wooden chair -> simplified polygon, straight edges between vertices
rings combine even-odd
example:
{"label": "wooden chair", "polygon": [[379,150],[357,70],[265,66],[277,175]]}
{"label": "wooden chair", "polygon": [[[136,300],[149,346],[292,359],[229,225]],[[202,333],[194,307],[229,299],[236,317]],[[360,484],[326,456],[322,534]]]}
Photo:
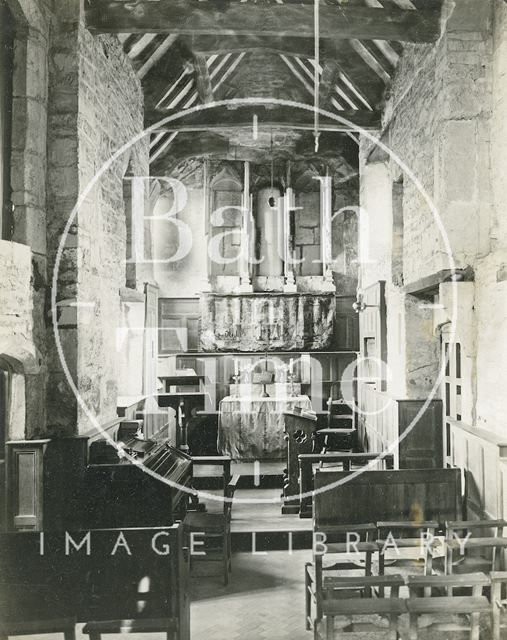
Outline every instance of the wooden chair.
{"label": "wooden chair", "polygon": [[[502,563],[501,550],[507,548],[507,537],[504,537],[504,530],[507,525],[507,521],[501,520],[480,520],[475,521],[451,521],[446,524],[446,544],[447,548],[445,572],[450,575],[456,573],[469,573],[475,571],[484,571],[488,572],[500,569]],[[474,532],[488,530],[492,535],[484,537],[474,535]]]}
{"label": "wooden chair", "polygon": [[[341,629],[341,632],[348,632],[379,631],[379,627],[373,622],[354,622],[354,616],[378,616],[387,617],[389,621],[388,636],[390,640],[397,640],[399,636],[398,629],[399,617],[407,611],[405,601],[399,597],[399,588],[405,584],[402,575],[393,575],[391,576],[359,577],[358,578],[344,577],[333,582],[333,590],[328,598],[324,599],[322,603],[322,615],[325,621],[325,640],[331,640],[335,639],[335,617],[345,617],[350,619],[350,623]],[[361,597],[367,589],[371,591],[375,587],[381,588],[383,592],[389,587],[389,597],[382,598],[372,597]],[[363,593],[358,597],[339,598],[335,590],[338,584],[342,590],[359,590]],[[314,638],[317,640],[323,637],[320,633],[317,622],[314,627]]]}
{"label": "wooden chair", "polygon": [[500,640],[501,630],[507,628],[507,617],[504,615],[507,610],[507,599],[505,595],[507,584],[507,570],[500,572],[493,572],[490,574],[491,584],[491,612],[492,634],[493,640]]}
{"label": "wooden chair", "polygon": [[[431,543],[439,526],[436,521],[419,522],[393,521],[382,521],[377,523],[377,542],[380,546],[379,561],[379,574],[383,575],[385,571],[386,552],[397,548],[401,557],[392,559],[392,565],[399,567],[403,566],[421,570],[424,575],[431,574],[432,570],[433,549]],[[402,557],[403,550],[408,551],[419,551],[419,556],[415,558]]]}
{"label": "wooden chair", "polygon": [[[479,618],[481,613],[489,613],[491,609],[489,601],[483,594],[483,588],[490,585],[490,579],[484,573],[475,573],[452,576],[410,576],[407,581],[410,597],[407,602],[407,607],[409,614],[409,640],[418,640],[418,620],[421,615],[437,616],[442,615],[458,617],[459,621],[434,622],[429,627],[425,625],[425,632],[430,628],[436,631],[470,631],[470,640],[479,640]],[[472,595],[453,595],[454,589],[459,588],[460,590],[466,587],[472,589]],[[440,591],[438,596],[432,596],[433,589]],[[469,616],[469,622],[463,621],[463,616]],[[443,596],[439,594],[447,591],[448,595]],[[429,595],[420,596],[421,592]]]}
{"label": "wooden chair", "polygon": [[[373,555],[378,552],[378,545],[371,541],[376,529],[372,522],[364,525],[344,526],[328,526],[317,532],[312,563],[305,563],[305,603],[306,627],[309,631],[314,625],[315,620],[320,620],[322,616],[321,607],[324,594],[324,581],[327,581],[327,590],[332,589],[332,578],[324,574],[336,571],[364,570],[365,577],[372,576]],[[312,616],[312,605],[315,609],[315,617]],[[336,590],[341,589],[338,584]],[[319,533],[322,537],[317,537]]]}
{"label": "wooden chair", "polygon": [[228,584],[229,573],[232,567],[231,536],[231,528],[232,506],[235,492],[240,476],[235,474],[229,481],[224,492],[224,504],[222,513],[188,512],[183,523],[185,534],[189,537],[193,534],[202,534],[204,538],[204,544],[198,552],[206,555],[190,555],[191,566],[196,560],[217,562],[217,554],[222,565],[222,572],[225,586]]}

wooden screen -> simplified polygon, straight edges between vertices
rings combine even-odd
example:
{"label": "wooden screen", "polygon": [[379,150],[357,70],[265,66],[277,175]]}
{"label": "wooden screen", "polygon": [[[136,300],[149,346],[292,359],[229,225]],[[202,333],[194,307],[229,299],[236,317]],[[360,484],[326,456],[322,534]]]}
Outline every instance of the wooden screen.
{"label": "wooden screen", "polygon": [[159,354],[165,354],[198,351],[199,347],[200,312],[198,299],[170,298],[161,298],[159,301]]}

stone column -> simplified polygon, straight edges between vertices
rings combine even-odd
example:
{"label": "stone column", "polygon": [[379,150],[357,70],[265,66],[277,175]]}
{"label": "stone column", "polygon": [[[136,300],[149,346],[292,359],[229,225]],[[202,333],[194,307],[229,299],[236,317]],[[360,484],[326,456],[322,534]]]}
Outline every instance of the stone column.
{"label": "stone column", "polygon": [[204,159],[203,166],[203,196],[205,227],[204,232],[207,240],[206,245],[207,252],[206,265],[206,273],[203,278],[202,292],[210,292],[212,288],[210,280],[211,268],[211,259],[208,252],[209,242],[211,237],[210,222],[210,212],[209,175],[209,163],[207,159]]}
{"label": "stone column", "polygon": [[323,270],[323,290],[328,291],[334,291],[335,289],[332,272],[332,178],[329,176],[319,178],[320,188],[320,217],[321,239],[321,258]]}
{"label": "stone column", "polygon": [[240,284],[238,290],[241,293],[248,293],[253,291],[251,276],[251,266],[252,262],[251,257],[252,236],[254,232],[250,190],[250,165],[249,161],[244,161],[244,188],[242,198],[242,217],[241,240],[240,277]]}
{"label": "stone column", "polygon": [[291,188],[287,188],[285,195],[281,198],[282,214],[282,233],[284,269],[284,292],[296,292],[297,288],[294,273],[293,241],[290,228],[290,215],[291,211],[296,209],[294,193]]}

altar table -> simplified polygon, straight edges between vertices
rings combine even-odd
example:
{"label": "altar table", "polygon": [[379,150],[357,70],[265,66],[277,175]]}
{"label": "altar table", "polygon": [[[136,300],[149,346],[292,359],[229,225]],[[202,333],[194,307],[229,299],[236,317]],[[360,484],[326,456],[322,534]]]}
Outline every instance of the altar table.
{"label": "altar table", "polygon": [[220,402],[219,413],[218,440],[218,450],[225,455],[229,455],[234,459],[247,460],[286,459],[287,453],[287,444],[284,438],[284,412],[293,410],[297,407],[304,409],[311,409],[311,402],[308,396],[302,395],[291,397],[241,397],[227,396]]}

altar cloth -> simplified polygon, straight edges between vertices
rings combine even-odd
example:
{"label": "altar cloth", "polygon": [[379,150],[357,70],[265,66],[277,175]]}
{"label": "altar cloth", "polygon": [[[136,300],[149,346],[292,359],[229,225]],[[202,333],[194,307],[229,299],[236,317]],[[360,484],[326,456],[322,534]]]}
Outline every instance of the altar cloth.
{"label": "altar cloth", "polygon": [[229,455],[232,459],[241,460],[285,459],[287,446],[284,436],[284,422],[283,413],[292,410],[297,407],[304,409],[311,409],[311,402],[308,396],[302,395],[292,397],[284,396],[266,397],[241,397],[227,396],[220,402],[219,411],[218,440],[218,450],[224,455]]}

